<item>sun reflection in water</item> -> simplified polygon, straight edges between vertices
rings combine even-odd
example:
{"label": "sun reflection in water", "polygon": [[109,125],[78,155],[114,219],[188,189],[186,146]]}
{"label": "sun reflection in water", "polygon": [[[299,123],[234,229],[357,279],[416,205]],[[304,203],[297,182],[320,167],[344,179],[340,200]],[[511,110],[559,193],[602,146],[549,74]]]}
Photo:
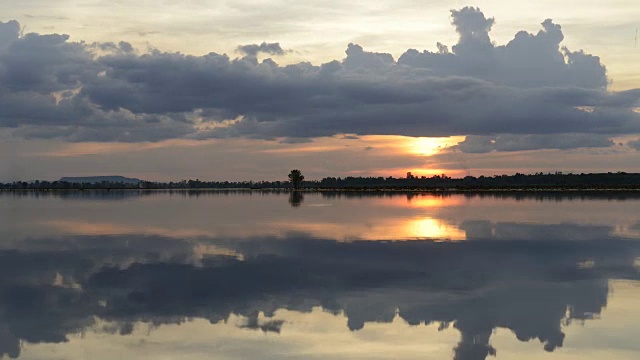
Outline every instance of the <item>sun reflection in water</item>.
{"label": "sun reflection in water", "polygon": [[439,196],[435,195],[419,195],[406,200],[407,201],[403,204],[405,207],[418,208],[437,208],[457,206],[464,204],[465,199],[460,197]]}
{"label": "sun reflection in water", "polygon": [[425,239],[429,239],[447,241],[457,241],[466,239],[466,233],[454,226],[445,223],[436,219],[430,218],[418,218],[410,221],[407,226],[407,238]]}

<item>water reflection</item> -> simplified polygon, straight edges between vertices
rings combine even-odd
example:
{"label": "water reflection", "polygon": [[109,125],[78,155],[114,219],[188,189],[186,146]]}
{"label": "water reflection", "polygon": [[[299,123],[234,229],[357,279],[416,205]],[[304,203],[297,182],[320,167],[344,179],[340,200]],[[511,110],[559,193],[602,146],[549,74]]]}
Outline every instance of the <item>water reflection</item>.
{"label": "water reflection", "polygon": [[437,219],[427,217],[423,217],[410,220],[400,225],[398,231],[394,232],[398,235],[398,239],[428,239],[440,241],[463,240],[467,238],[466,233],[461,229]]}
{"label": "water reflection", "polygon": [[303,192],[294,190],[293,192],[292,190],[289,196],[289,204],[293,207],[300,207],[300,206],[304,200],[304,194]]}
{"label": "water reflection", "polygon": [[620,238],[640,238],[640,196],[635,193],[606,193],[532,194],[516,193],[472,194],[445,194],[377,192],[314,193],[265,191],[142,191],[84,191],[52,193],[24,192],[0,193],[0,234],[13,241],[34,236],[67,235],[107,235],[140,234],[180,237],[209,236],[231,237],[284,236],[293,232],[306,232],[318,237],[339,240],[413,240],[418,239],[455,240],[527,238],[528,234],[578,240],[612,234]]}
{"label": "water reflection", "polygon": [[[446,343],[446,352],[432,357],[473,360],[502,355],[504,350],[495,340],[496,329],[508,329],[518,341],[542,343],[532,351],[534,358],[546,351],[555,356],[569,341],[573,323],[606,324],[606,313],[617,310],[611,306],[611,281],[628,281],[640,285],[640,242],[635,239],[639,225],[638,198],[595,198],[564,200],[536,198],[375,194],[370,197],[352,194],[307,194],[293,210],[292,193],[204,193],[200,195],[137,192],[111,200],[104,193],[99,196],[48,197],[12,196],[3,197],[3,212],[0,245],[0,356],[28,357],[28,349],[37,344],[67,344],[62,346],[98,346],[73,337],[91,330],[127,338],[136,336],[141,323],[174,329],[173,337],[195,319],[204,319],[211,324],[225,324],[259,334],[281,337],[291,357],[304,357],[316,338],[292,335],[288,330],[314,319],[322,330],[329,318],[344,319],[343,328],[359,335],[379,326],[392,326],[399,322],[418,328],[438,328],[442,333],[455,332],[454,343]],[[618,339],[607,346],[640,353],[626,325],[616,325]],[[246,344],[243,352],[226,354],[228,358],[260,358],[268,343],[253,349]],[[344,359],[362,343],[342,347]],[[285,356],[285,349],[275,348],[271,357]],[[414,241],[338,241],[346,238],[356,240],[418,240]],[[426,336],[415,341],[429,343],[436,338]],[[382,352],[389,344],[377,339]],[[634,301],[628,311],[639,312]],[[116,341],[106,336],[101,342]],[[41,352],[34,358],[48,358]]]}
{"label": "water reflection", "polygon": [[[412,325],[439,323],[443,330],[451,324],[461,333],[461,340],[454,350],[453,359],[482,359],[499,350],[491,346],[491,335],[497,327],[510,329],[520,341],[539,340],[547,352],[561,347],[565,339],[562,326],[577,320],[592,320],[607,306],[610,279],[640,280],[635,262],[640,253],[640,243],[607,238],[600,241],[489,241],[458,243],[408,242],[365,242],[343,243],[299,236],[284,239],[262,238],[237,240],[205,239],[189,242],[179,242],[168,238],[144,236],[94,237],[76,237],[60,239],[34,239],[23,243],[24,249],[0,252],[0,354],[18,357],[21,341],[59,343],[95,324],[98,318],[111,322],[122,336],[131,333],[134,323],[173,324],[193,318],[204,318],[215,324],[240,314],[248,320],[241,327],[277,333],[288,324],[273,315],[280,309],[309,313],[317,306],[331,313],[345,315],[349,330],[359,331],[370,323],[390,322],[397,316]],[[227,251],[201,251],[206,246]],[[266,315],[266,321],[258,319],[261,313]]]}

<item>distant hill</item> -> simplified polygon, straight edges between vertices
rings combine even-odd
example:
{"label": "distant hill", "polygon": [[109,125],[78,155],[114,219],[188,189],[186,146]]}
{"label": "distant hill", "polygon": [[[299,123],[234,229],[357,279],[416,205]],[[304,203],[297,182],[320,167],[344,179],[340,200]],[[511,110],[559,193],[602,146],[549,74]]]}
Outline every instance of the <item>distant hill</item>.
{"label": "distant hill", "polygon": [[131,178],[120,176],[89,176],[87,177],[62,177],[59,181],[63,182],[76,183],[98,183],[105,182],[116,183],[137,184],[143,181],[136,178]]}

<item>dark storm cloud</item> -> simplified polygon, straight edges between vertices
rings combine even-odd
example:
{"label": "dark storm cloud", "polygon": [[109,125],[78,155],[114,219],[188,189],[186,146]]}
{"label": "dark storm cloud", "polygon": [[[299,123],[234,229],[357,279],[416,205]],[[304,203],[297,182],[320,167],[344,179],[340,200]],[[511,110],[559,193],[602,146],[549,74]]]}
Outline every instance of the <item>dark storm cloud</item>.
{"label": "dark storm cloud", "polygon": [[[450,48],[439,43],[437,52],[408,50],[396,61],[390,54],[367,52],[358,44],[348,44],[346,58],[317,66],[307,63],[280,66],[270,59],[257,62],[257,53],[276,55],[286,53],[277,42],[240,46],[237,50],[247,56],[235,59],[215,53],[199,56],[153,51],[140,55],[127,43],[88,44],[69,42],[66,35],[28,35],[17,38],[18,24],[12,21],[0,27],[0,126],[17,128],[14,134],[25,137],[53,137],[76,141],[155,141],[175,137],[196,139],[230,137],[302,139],[340,134],[379,134],[421,136],[465,135],[509,138],[496,143],[496,150],[507,151],[542,148],[564,148],[607,145],[607,136],[640,132],[640,114],[633,111],[640,98],[639,90],[610,93],[605,69],[598,57],[562,47],[563,34],[560,26],[547,19],[538,33],[519,32],[506,46],[495,46],[488,35],[494,22],[477,9],[468,7],[452,13],[452,22],[459,35],[459,42]],[[494,148],[478,146],[485,138],[471,138],[462,148],[486,151]],[[545,139],[533,135],[555,134]]]}

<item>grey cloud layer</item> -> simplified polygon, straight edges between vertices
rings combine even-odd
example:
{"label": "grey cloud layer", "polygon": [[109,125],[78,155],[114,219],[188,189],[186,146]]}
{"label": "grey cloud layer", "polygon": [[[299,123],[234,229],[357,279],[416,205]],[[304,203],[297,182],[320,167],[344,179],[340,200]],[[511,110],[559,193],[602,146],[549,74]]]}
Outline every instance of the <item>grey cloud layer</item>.
{"label": "grey cloud layer", "polygon": [[465,140],[457,145],[458,149],[466,153],[485,153],[493,151],[498,151],[502,152],[544,149],[568,149],[585,147],[596,148],[613,146],[614,142],[606,135],[594,134],[558,134],[536,135],[514,135],[504,134],[496,136],[467,136]]}
{"label": "grey cloud layer", "polygon": [[[460,36],[459,42],[451,48],[438,43],[438,52],[408,50],[396,61],[390,54],[366,52],[360,45],[348,44],[346,59],[315,66],[308,63],[280,66],[270,59],[257,62],[257,53],[280,55],[285,53],[278,43],[239,46],[238,51],[247,56],[237,60],[215,53],[199,56],[153,51],[140,55],[128,44],[90,44],[70,42],[67,36],[29,34],[20,38],[18,24],[14,22],[0,24],[0,126],[15,128],[14,135],[29,138],[62,138],[71,141],[155,141],[171,138],[247,137],[300,139],[341,134],[386,134],[416,136],[442,136],[457,135],[490,136],[511,133],[512,141],[526,144],[509,148],[540,148],[532,134],[571,134],[551,138],[563,144],[550,145],[543,141],[542,147],[607,146],[609,135],[640,133],[640,114],[633,111],[640,98],[640,89],[615,93],[607,90],[606,70],[598,57],[560,47],[564,36],[559,25],[547,19],[537,34],[520,32],[505,46],[494,46],[488,34],[495,20],[486,18],[477,8],[465,8],[452,13],[453,24]],[[599,134],[591,140],[586,134]],[[462,143],[460,149],[470,148]]]}

